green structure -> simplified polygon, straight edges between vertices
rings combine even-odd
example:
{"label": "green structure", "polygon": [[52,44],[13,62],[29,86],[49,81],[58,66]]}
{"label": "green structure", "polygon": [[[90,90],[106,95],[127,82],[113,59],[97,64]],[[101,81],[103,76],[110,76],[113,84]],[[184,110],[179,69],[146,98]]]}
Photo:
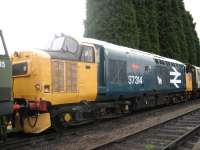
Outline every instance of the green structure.
{"label": "green structure", "polygon": [[12,108],[11,93],[12,91],[11,86],[11,74],[12,76],[11,68],[11,64],[6,47],[3,36],[1,30],[0,31],[0,139],[1,137],[5,138],[6,134],[6,124],[9,119],[7,119],[11,116],[12,112]]}

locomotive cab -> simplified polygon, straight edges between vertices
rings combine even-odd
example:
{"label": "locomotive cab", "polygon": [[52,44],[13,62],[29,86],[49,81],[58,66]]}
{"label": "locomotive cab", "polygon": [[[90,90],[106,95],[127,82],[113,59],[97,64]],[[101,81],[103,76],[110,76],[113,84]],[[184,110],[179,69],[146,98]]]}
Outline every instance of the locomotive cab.
{"label": "locomotive cab", "polygon": [[73,38],[73,37],[62,35],[60,36],[56,36],[51,45],[46,52],[51,56],[51,63],[52,90],[53,102],[52,100],[53,105],[61,104],[78,103],[83,100],[94,101],[96,97],[97,89],[97,71],[96,54],[96,50],[94,46],[90,44],[84,43],[80,43]]}
{"label": "locomotive cab", "polygon": [[[43,50],[27,51],[17,53],[16,52],[12,58],[13,62],[13,90],[15,103],[20,105],[20,109],[19,114],[19,123],[15,126],[21,126],[25,132],[34,133],[41,132],[52,126],[52,114],[49,112],[57,113],[60,108],[64,109],[63,106],[74,105],[78,105],[84,101],[88,102],[92,102],[96,100],[97,92],[97,69],[96,50],[94,45],[86,43],[80,43],[73,38],[69,36],[62,35],[60,36],[55,36],[51,44],[48,49]],[[67,116],[70,116],[66,113],[63,113]],[[72,118],[72,116],[64,118]],[[27,86],[20,86],[25,85]]]}

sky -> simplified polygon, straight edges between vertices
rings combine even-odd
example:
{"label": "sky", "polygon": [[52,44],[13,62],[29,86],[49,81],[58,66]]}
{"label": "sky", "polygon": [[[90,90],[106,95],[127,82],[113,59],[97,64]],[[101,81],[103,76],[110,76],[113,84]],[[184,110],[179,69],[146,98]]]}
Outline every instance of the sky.
{"label": "sky", "polygon": [[[0,27],[3,31],[6,42],[10,53],[19,50],[34,48],[44,48],[48,43],[55,33],[63,33],[79,37],[83,36],[84,32],[84,21],[86,18],[86,0],[0,0],[0,7],[1,5],[0,14]],[[194,19],[197,24],[196,28],[200,38],[200,13],[197,12],[200,7],[200,0],[184,0],[185,2],[186,9],[190,11]]]}

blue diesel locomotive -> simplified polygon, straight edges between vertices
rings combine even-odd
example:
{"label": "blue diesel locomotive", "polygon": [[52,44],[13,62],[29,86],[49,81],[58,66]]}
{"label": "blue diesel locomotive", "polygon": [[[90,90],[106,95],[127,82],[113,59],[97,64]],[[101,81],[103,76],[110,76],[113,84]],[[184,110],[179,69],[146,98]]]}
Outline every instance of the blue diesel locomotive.
{"label": "blue diesel locomotive", "polygon": [[[52,126],[58,129],[69,126],[77,125],[101,118],[105,118],[122,115],[128,113],[141,109],[185,101],[192,97],[192,74],[194,69],[177,60],[167,58],[157,55],[101,41],[86,38],[79,40],[65,35],[56,36],[51,45],[47,50],[20,52],[13,56],[13,61],[14,83],[13,89],[15,104],[20,112],[16,120],[21,120],[20,124],[22,125],[24,132],[35,133],[41,132]],[[26,71],[23,70],[25,64]],[[24,114],[30,114],[26,117]],[[29,88],[25,87],[29,84]],[[41,64],[38,66],[38,61]]]}
{"label": "blue diesel locomotive", "polygon": [[153,54],[125,47],[115,45],[105,42],[92,39],[84,39],[83,42],[87,43],[94,44],[99,54],[98,58],[99,63],[98,67],[98,88],[97,101],[106,100],[112,100],[117,101],[130,99],[137,109],[152,106],[184,100],[186,88],[186,65],[179,61],[163,57]]}

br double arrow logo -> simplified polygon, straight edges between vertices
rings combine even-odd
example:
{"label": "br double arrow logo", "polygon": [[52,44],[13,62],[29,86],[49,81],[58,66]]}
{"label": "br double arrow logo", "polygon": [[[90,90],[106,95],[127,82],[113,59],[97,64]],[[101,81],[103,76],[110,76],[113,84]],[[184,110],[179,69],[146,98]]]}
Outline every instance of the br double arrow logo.
{"label": "br double arrow logo", "polygon": [[173,84],[175,84],[173,85],[177,88],[179,88],[179,85],[177,85],[181,83],[181,80],[178,80],[179,76],[181,76],[181,73],[177,71],[175,67],[172,67],[173,71],[174,72],[170,72],[170,76],[174,76],[174,78],[172,79],[170,79],[170,83]]}

